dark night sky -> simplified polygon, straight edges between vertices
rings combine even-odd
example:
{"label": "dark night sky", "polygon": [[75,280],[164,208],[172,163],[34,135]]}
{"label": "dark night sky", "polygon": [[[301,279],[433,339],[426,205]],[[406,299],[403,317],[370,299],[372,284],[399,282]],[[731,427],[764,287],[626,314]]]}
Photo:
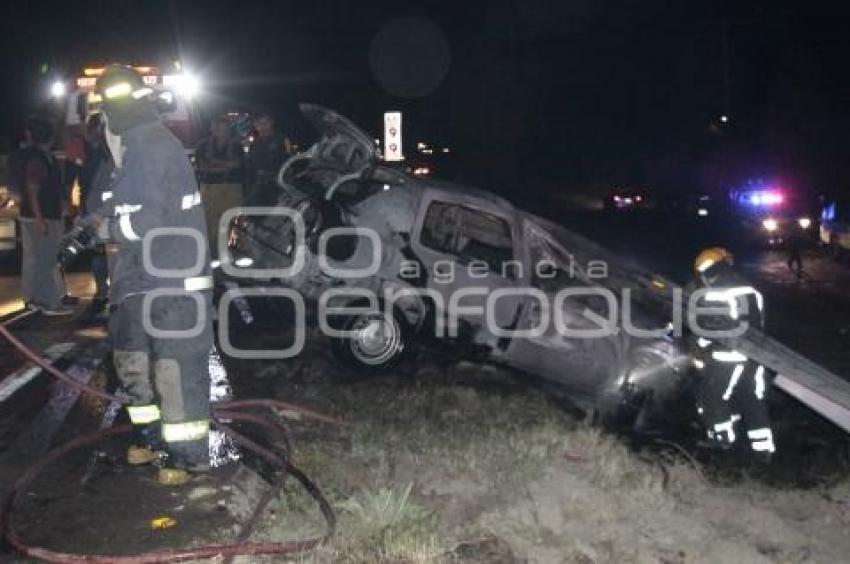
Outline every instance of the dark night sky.
{"label": "dark night sky", "polygon": [[[37,82],[39,64],[47,60],[53,71],[73,76],[85,63],[170,61],[178,56],[204,79],[207,107],[261,107],[277,113],[284,128],[305,140],[309,134],[294,108],[299,101],[314,101],[331,106],[377,134],[384,109],[404,110],[408,145],[420,137],[448,143],[458,152],[463,179],[514,195],[619,182],[645,183],[662,188],[716,184],[755,175],[777,177],[804,188],[846,186],[850,176],[850,161],[844,154],[850,143],[850,74],[847,70],[850,38],[838,8],[826,10],[815,3],[773,1],[721,2],[574,0],[401,1],[221,2],[92,0],[87,2],[17,2],[4,5],[0,129],[7,140],[48,84]],[[724,110],[724,60],[728,60],[731,125],[723,130],[709,127]],[[724,29],[728,40],[728,58],[724,58]]]}

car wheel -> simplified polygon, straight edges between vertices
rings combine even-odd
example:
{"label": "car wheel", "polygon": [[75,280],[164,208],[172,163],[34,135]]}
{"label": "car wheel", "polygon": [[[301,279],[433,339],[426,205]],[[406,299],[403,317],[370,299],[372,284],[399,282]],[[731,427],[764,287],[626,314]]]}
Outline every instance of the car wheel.
{"label": "car wheel", "polygon": [[376,311],[347,317],[342,324],[341,329],[352,333],[350,337],[332,339],[332,349],[339,360],[346,366],[365,371],[382,371],[396,364],[403,355],[407,343],[406,326],[399,316],[385,311]]}

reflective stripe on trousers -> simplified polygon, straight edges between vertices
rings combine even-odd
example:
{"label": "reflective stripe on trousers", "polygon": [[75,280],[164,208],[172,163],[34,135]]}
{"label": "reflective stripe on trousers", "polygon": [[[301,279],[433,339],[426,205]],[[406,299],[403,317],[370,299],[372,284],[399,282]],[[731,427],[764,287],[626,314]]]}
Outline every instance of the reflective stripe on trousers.
{"label": "reflective stripe on trousers", "polygon": [[772,453],[776,451],[773,439],[772,430],[769,428],[761,428],[748,431],[748,437],[751,442],[751,447],[754,451],[758,451]]}
{"label": "reflective stripe on trousers", "polygon": [[736,435],[734,431],[735,423],[741,419],[741,415],[733,414],[729,420],[713,425],[713,431],[709,431],[709,437],[718,440],[723,440],[719,435],[726,433],[726,440],[730,445],[736,441]]}
{"label": "reflective stripe on trousers", "polygon": [[734,369],[729,381],[727,388],[722,397],[725,402],[730,400],[735,387],[739,380],[744,370],[744,364],[737,364]]}
{"label": "reflective stripe on trousers", "polygon": [[202,440],[208,436],[209,428],[209,420],[200,420],[178,423],[162,423],[162,437],[165,442],[178,442]]}
{"label": "reflective stripe on trousers", "polygon": [[198,276],[184,279],[184,288],[187,292],[196,291],[208,290],[213,288],[214,284],[212,276]]}
{"label": "reflective stripe on trousers", "polygon": [[132,424],[137,425],[149,424],[160,420],[160,411],[158,405],[142,405],[140,406],[128,406],[127,410]]}

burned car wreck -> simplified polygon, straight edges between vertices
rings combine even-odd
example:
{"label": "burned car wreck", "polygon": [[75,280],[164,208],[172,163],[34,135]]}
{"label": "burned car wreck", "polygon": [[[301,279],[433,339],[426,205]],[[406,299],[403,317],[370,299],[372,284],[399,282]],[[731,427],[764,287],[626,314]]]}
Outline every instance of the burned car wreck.
{"label": "burned car wreck", "polygon": [[[647,407],[677,396],[687,385],[691,363],[683,343],[666,330],[670,316],[644,294],[660,291],[664,284],[652,284],[650,275],[561,226],[518,209],[494,194],[410,175],[381,161],[371,138],[339,114],[314,105],[302,105],[302,111],[322,136],[309,150],[292,158],[279,173],[280,203],[274,210],[246,210],[231,234],[229,255],[222,257],[222,267],[242,284],[280,285],[297,290],[312,306],[336,356],[347,365],[367,369],[386,369],[417,343],[434,343],[479,361],[498,363],[558,385],[579,406],[609,419],[636,422]],[[619,329],[610,312],[626,313],[632,326],[654,330],[652,336],[637,337]],[[250,266],[250,281],[240,276],[240,266]]]}

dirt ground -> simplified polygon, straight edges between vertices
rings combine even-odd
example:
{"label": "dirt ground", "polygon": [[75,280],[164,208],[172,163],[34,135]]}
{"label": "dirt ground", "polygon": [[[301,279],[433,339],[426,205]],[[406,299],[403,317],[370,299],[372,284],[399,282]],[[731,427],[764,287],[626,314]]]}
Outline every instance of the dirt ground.
{"label": "dirt ground", "polygon": [[[295,462],[315,478],[335,507],[340,523],[332,542],[304,558],[307,562],[345,561],[600,562],[832,562],[844,560],[850,548],[850,482],[832,475],[811,482],[807,488],[791,487],[784,478],[753,478],[748,471],[733,474],[678,454],[674,448],[641,452],[627,446],[623,439],[600,432],[569,413],[561,401],[500,369],[461,362],[415,359],[392,375],[365,378],[338,367],[316,342],[302,359],[273,364],[231,361],[228,366],[251,378],[235,382],[238,396],[240,386],[312,406],[346,417],[351,426],[342,431],[312,426],[296,435]],[[289,485],[262,525],[261,536],[270,539],[318,530],[318,513],[295,486]]]}

